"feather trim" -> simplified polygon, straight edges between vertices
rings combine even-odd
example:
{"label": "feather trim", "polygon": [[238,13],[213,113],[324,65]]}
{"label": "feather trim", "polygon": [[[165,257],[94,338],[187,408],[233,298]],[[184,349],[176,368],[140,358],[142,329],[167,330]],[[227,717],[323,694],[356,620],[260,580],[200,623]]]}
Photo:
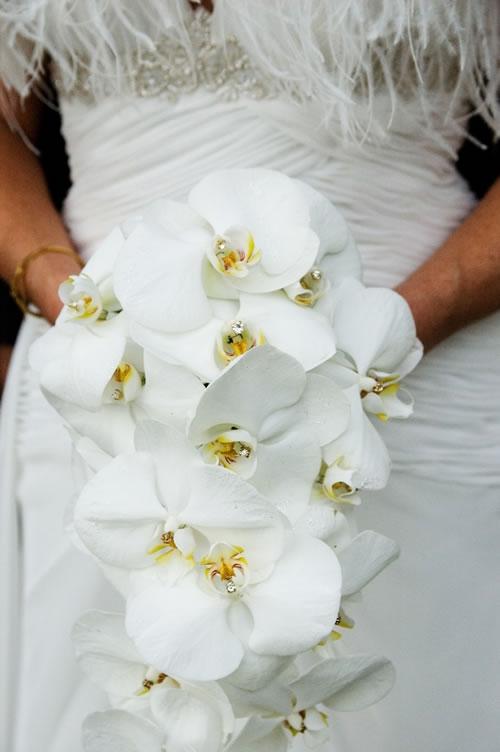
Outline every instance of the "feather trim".
{"label": "feather trim", "polygon": [[[334,122],[344,136],[358,141],[390,126],[391,116],[381,122],[373,106],[375,94],[384,88],[391,98],[389,112],[393,115],[408,101],[418,98],[431,130],[439,127],[432,104],[437,94],[447,93],[448,110],[438,115],[444,123],[454,118],[459,126],[464,119],[463,103],[468,100],[471,112],[480,112],[498,136],[500,132],[500,109],[497,96],[500,86],[500,5],[489,0],[272,0],[216,0],[212,24],[214,36],[220,41],[232,34],[237,37],[256,67],[279,81],[286,97],[319,102],[326,124]],[[7,85],[24,96],[41,81],[48,56],[55,61],[68,89],[75,81],[83,65],[90,90],[96,98],[109,95],[110,81],[116,94],[124,90],[138,50],[153,51],[160,36],[174,33],[189,52],[190,42],[186,21],[192,11],[185,0],[0,0],[0,74]]]}

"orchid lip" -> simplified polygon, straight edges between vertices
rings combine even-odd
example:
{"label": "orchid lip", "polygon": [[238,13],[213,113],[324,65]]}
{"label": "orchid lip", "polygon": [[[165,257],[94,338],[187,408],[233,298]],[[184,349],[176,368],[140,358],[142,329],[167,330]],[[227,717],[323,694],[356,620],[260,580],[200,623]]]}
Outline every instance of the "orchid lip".
{"label": "orchid lip", "polygon": [[210,553],[201,559],[200,563],[204,567],[205,575],[211,584],[217,592],[231,596],[239,595],[247,580],[247,568],[248,564],[247,559],[243,556],[244,552],[244,548],[237,546],[230,546],[223,543],[212,546]]}
{"label": "orchid lip", "polygon": [[242,278],[247,277],[251,270],[261,259],[261,251],[256,248],[254,238],[251,232],[242,227],[233,227],[226,230],[223,235],[215,235],[207,255],[212,266],[220,274],[229,278]]}
{"label": "orchid lip", "polygon": [[249,324],[239,319],[236,319],[224,325],[217,339],[216,346],[216,358],[221,366],[224,367],[234,360],[255,347],[265,344],[266,340],[262,332]]}
{"label": "orchid lip", "polygon": [[137,396],[144,383],[144,376],[130,362],[120,362],[116,367],[110,380],[104,391],[103,397],[103,401],[107,403],[127,403],[133,401]]}
{"label": "orchid lip", "polygon": [[290,299],[298,305],[311,307],[322,297],[323,297],[330,287],[330,282],[321,268],[315,266],[297,282],[286,287],[285,292]]}
{"label": "orchid lip", "polygon": [[210,464],[215,464],[245,477],[252,474],[257,445],[256,440],[246,430],[233,426],[216,434],[200,448],[205,461]]}

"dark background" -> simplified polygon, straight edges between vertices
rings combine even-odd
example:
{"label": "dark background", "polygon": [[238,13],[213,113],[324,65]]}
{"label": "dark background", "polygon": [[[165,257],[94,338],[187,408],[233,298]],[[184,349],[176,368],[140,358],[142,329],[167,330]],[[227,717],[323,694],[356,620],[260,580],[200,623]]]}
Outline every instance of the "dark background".
{"label": "dark background", "polygon": [[[494,142],[492,133],[482,119],[477,116],[470,119],[469,131],[474,140],[482,144],[483,148],[476,145],[473,140],[466,140],[460,151],[457,163],[457,169],[464,177],[477,197],[481,198],[500,174],[500,141]],[[47,108],[44,115],[40,144],[41,158],[55,205],[60,208],[70,185],[70,178],[64,142],[60,132],[60,120],[57,110]],[[13,344],[23,316],[9,294],[7,286],[0,279],[0,344]]]}

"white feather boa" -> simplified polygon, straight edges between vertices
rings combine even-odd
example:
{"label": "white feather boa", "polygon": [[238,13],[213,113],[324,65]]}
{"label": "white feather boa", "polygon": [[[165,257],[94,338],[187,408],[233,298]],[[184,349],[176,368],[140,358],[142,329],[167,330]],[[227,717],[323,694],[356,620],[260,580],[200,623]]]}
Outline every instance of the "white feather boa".
{"label": "white feather boa", "polygon": [[[285,89],[302,91],[303,99],[321,103],[325,122],[335,119],[345,137],[359,139],[381,130],[373,105],[374,96],[382,87],[389,93],[393,113],[410,99],[420,98],[423,111],[429,111],[429,123],[436,117],[431,104],[436,94],[446,92],[449,109],[439,114],[443,121],[463,116],[462,102],[470,101],[470,110],[480,111],[492,127],[500,133],[500,111],[497,96],[500,83],[500,4],[485,0],[216,0],[213,22],[214,34],[220,39],[234,33],[260,69],[280,79]],[[184,20],[192,12],[186,0],[0,0],[0,75],[10,88],[25,95],[40,79],[48,56],[56,62],[69,89],[82,63],[88,68],[90,89],[98,99],[112,80],[118,94],[139,46],[150,50],[160,34],[174,33],[190,48]]]}

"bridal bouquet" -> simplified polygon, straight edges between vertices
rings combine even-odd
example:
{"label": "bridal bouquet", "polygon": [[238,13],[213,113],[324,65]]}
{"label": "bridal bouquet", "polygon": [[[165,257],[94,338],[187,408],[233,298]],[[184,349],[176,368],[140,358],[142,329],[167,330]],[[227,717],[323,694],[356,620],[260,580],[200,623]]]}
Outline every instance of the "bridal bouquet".
{"label": "bridal bouquet", "polygon": [[194,186],[186,203],[160,200],[111,232],[79,276],[71,276],[59,289],[64,306],[57,322],[32,348],[31,359],[45,394],[66,422],[86,471],[72,514],[71,532],[79,546],[94,558],[124,598],[124,613],[87,612],[75,626],[74,639],[81,668],[109,694],[110,709],[90,716],[83,725],[86,752],[280,752],[304,743],[313,748],[329,740],[332,713],[363,708],[385,696],[393,682],[393,667],[384,657],[338,654],[337,641],[353,624],[348,612],[355,595],[398,554],[397,544],[372,530],[357,533],[353,513],[364,489],[382,489],[391,469],[388,454],[375,424],[410,415],[412,400],[399,383],[422,356],[412,317],[404,300],[388,289],[367,289],[361,283],[358,251],[343,217],[323,196],[305,184],[277,172],[255,169],[217,171]]}

